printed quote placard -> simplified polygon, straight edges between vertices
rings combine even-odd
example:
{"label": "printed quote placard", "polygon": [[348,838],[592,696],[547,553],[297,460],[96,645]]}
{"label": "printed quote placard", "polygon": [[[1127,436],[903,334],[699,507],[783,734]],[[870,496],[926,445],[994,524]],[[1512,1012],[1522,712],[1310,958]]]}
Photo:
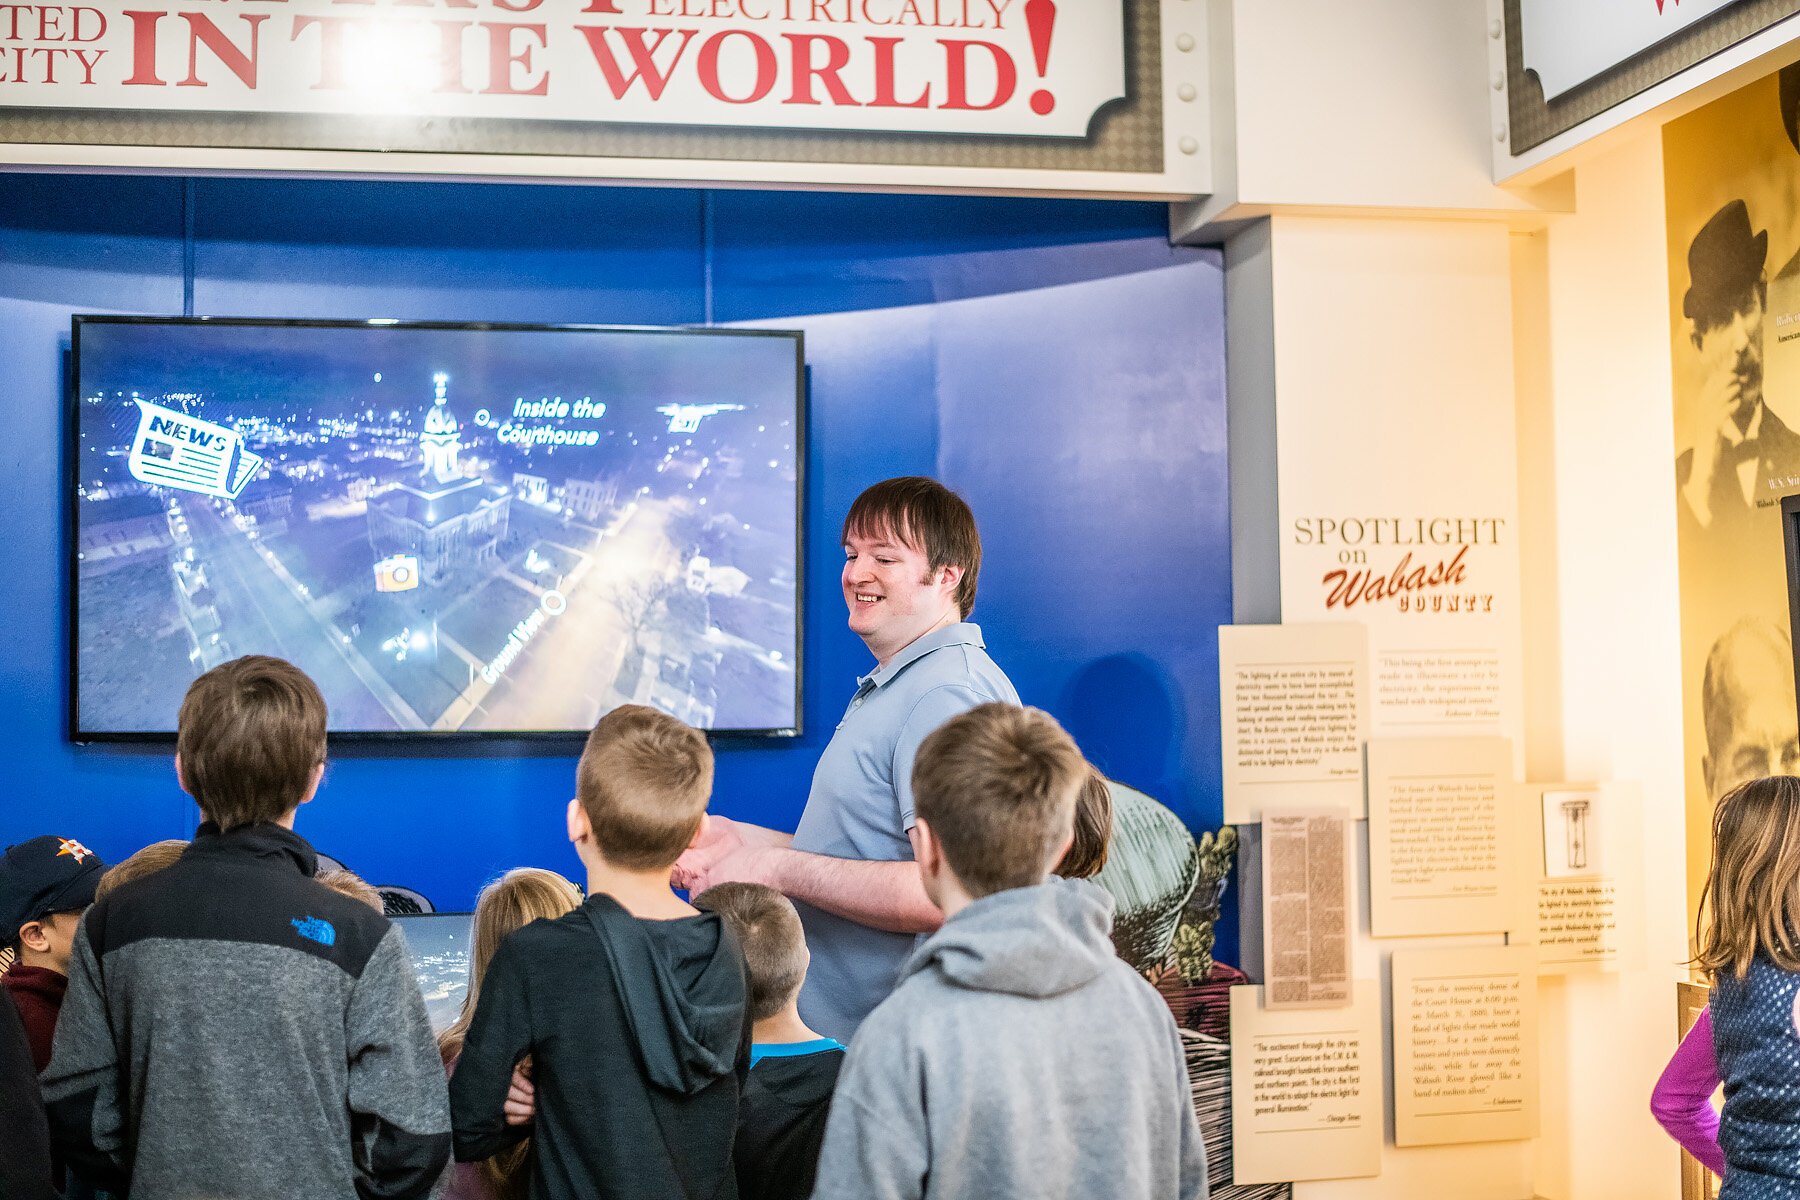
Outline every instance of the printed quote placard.
{"label": "printed quote placard", "polygon": [[1220,626],[1219,633],[1225,820],[1231,824],[1255,823],[1265,803],[1343,807],[1354,817],[1364,816],[1361,751],[1368,729],[1367,634],[1355,623],[1269,626]]}
{"label": "printed quote placard", "polygon": [[1495,946],[1423,951],[1395,951],[1392,960],[1396,1145],[1411,1146],[1526,1139],[1536,1135],[1538,1111],[1536,959],[1531,946]]}
{"label": "printed quote placard", "polygon": [[1328,1010],[1272,1010],[1262,1006],[1263,988],[1243,985],[1231,988],[1233,1182],[1243,1184],[1373,1176],[1379,1172],[1383,1127],[1379,988],[1372,979],[1355,984],[1356,1001],[1350,1007]]}
{"label": "printed quote placard", "polygon": [[1376,938],[1508,931],[1530,922],[1523,889],[1529,872],[1529,829],[1515,797],[1511,771],[1512,750],[1507,738],[1377,739],[1369,743],[1371,931]]}

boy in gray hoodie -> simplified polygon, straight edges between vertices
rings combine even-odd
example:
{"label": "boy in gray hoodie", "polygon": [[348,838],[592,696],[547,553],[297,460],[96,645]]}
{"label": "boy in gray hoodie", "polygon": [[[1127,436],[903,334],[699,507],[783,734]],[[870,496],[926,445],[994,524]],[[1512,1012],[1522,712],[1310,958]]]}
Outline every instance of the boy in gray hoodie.
{"label": "boy in gray hoodie", "polygon": [[1104,892],[1084,882],[1047,878],[1070,845],[1075,802],[1089,767],[1072,741],[1050,716],[1038,710],[991,702],[952,718],[923,741],[912,774],[917,824],[910,833],[927,893],[946,916],[942,928],[920,945],[903,970],[898,988],[862,1025],[845,1061],[831,1112],[812,1200],[1204,1200],[1207,1174],[1176,1025],[1157,992],[1114,955],[1109,936],[1113,905]]}

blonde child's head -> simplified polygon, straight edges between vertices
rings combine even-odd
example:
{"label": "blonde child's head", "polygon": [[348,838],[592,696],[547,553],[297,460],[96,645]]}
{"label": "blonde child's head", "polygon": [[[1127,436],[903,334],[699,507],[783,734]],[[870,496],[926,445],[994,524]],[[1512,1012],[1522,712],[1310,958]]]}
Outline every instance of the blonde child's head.
{"label": "blonde child's head", "polygon": [[577,806],[581,820],[571,811],[571,835],[581,849],[583,833],[591,835],[593,848],[610,866],[629,871],[652,871],[670,868],[696,837],[704,820],[713,780],[713,754],[703,734],[673,717],[646,706],[632,704],[616,708],[599,721],[589,737],[577,767]]}
{"label": "blonde child's head", "polygon": [[[439,1051],[447,1061],[461,1052],[479,997],[482,981],[503,939],[534,920],[558,918],[582,904],[582,897],[575,885],[557,873],[537,868],[515,868],[484,887],[478,897],[472,924],[471,952],[466,994],[457,1020],[439,1035]],[[524,1141],[481,1162],[480,1171],[495,1196],[508,1200],[523,1196],[529,1145]]]}
{"label": "blonde child's head", "polygon": [[440,1047],[446,1055],[458,1053],[477,1004],[482,981],[503,939],[511,933],[537,919],[553,919],[569,912],[583,903],[580,892],[572,882],[552,871],[530,867],[510,870],[484,887],[478,897],[472,923],[470,959],[467,991],[457,1020],[440,1035]]}
{"label": "blonde child's head", "polygon": [[189,842],[178,839],[168,839],[146,845],[105,872],[97,887],[95,898],[97,902],[125,884],[156,873],[174,864],[186,850]]}
{"label": "blonde child's head", "polygon": [[378,890],[359,876],[348,869],[325,869],[317,873],[315,880],[333,891],[364,904],[378,912],[385,913],[385,904]]}
{"label": "blonde child's head", "polygon": [[1744,783],[1720,798],[1713,817],[1713,856],[1697,919],[1697,965],[1714,980],[1726,974],[1741,978],[1760,954],[1785,971],[1800,971],[1800,777],[1773,776]]}

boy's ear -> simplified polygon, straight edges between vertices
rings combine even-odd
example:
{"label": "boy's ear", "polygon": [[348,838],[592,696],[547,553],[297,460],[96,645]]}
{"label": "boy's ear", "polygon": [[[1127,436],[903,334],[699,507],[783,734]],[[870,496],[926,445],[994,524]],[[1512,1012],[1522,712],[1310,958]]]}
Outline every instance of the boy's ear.
{"label": "boy's ear", "polygon": [[1072,848],[1075,839],[1073,829],[1060,843],[1049,857],[1045,867],[1046,875],[1054,874],[1057,866],[1062,862]]}
{"label": "boy's ear", "polygon": [[181,758],[179,752],[174,756],[174,768],[177,776],[178,784],[184,792],[188,792],[191,796],[191,792],[186,783],[182,769]]}
{"label": "boy's ear", "polygon": [[568,804],[566,816],[568,839],[577,846],[591,842],[593,837],[591,826],[579,799],[571,799]]}
{"label": "boy's ear", "polygon": [[280,817],[276,822],[292,830],[296,820],[298,809],[315,799],[325,770],[325,764],[322,760],[313,770],[309,783],[295,806]]}
{"label": "boy's ear", "polygon": [[314,799],[321,784],[326,764],[322,760],[314,769],[306,790],[299,804],[308,803]]}
{"label": "boy's ear", "polygon": [[18,935],[21,946],[36,953],[47,953],[51,948],[49,938],[43,922],[34,920],[25,923],[19,927]]}
{"label": "boy's ear", "polygon": [[703,813],[687,848],[692,849],[705,841],[710,827],[710,814]]}
{"label": "boy's ear", "polygon": [[941,850],[926,820],[922,818],[916,818],[914,826],[909,832],[917,864],[924,875],[929,878],[938,874],[942,863]]}

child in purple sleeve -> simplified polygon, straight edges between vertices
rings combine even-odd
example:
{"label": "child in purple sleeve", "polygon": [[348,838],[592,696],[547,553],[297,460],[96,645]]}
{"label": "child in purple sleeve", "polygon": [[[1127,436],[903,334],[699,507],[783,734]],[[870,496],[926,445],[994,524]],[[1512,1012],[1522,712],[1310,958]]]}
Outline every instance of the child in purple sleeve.
{"label": "child in purple sleeve", "polygon": [[1800,852],[1800,776],[1775,776],[1749,781],[1720,798],[1713,815],[1713,861],[1701,900],[1694,963],[1712,985],[1709,1006],[1713,1053],[1725,1093],[1717,1138],[1726,1169],[1719,1191],[1720,1200],[1782,1200],[1800,1196],[1800,1090],[1794,1083],[1800,1050],[1796,1013],[1800,1002]]}
{"label": "child in purple sleeve", "polygon": [[1656,1120],[1679,1145],[1715,1175],[1723,1176],[1726,1162],[1718,1140],[1720,1117],[1711,1100],[1721,1083],[1714,1050],[1710,1009],[1703,1010],[1665,1068],[1653,1090],[1650,1108]]}

